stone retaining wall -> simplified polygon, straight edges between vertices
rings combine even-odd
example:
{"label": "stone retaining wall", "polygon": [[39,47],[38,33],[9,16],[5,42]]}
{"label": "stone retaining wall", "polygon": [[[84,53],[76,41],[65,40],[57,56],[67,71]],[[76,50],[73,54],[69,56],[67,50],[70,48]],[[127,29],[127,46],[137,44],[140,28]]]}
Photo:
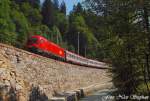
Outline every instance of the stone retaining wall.
{"label": "stone retaining wall", "polygon": [[[38,55],[19,49],[7,45],[1,44],[0,45],[0,82],[3,81],[2,77],[3,69],[10,74],[13,70],[16,75],[20,75],[15,77],[10,77],[12,76],[11,74],[9,78],[15,79],[15,84],[13,84],[9,80],[10,86],[16,89],[17,87],[21,86],[21,87],[17,89],[21,89],[27,93],[23,93],[25,97],[23,97],[27,100],[30,100],[26,98],[27,97],[34,96],[34,91],[40,91],[40,95],[50,98],[56,93],[59,92],[68,91],[81,88],[81,87],[85,87],[91,85],[99,83],[103,83],[103,84],[108,82],[112,79],[108,76],[107,70],[101,69],[90,68],[66,63],[47,58]],[[7,65],[9,65],[5,67],[1,66],[1,63]],[[23,82],[20,85],[16,86],[19,82]],[[6,67],[8,67],[11,69],[6,69]],[[0,83],[0,87],[2,84]]]}

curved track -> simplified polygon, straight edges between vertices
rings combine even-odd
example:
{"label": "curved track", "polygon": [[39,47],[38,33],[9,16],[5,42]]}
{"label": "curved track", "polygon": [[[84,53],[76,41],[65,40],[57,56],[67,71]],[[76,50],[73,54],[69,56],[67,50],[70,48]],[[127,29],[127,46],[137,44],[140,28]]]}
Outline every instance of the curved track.
{"label": "curved track", "polygon": [[[26,54],[30,55],[34,57],[39,57],[48,58],[41,55],[33,53],[30,52],[22,49],[17,48],[13,46],[8,45],[1,43],[0,44],[0,48],[6,48],[7,50],[7,48],[16,50],[16,51]],[[113,68],[109,67],[109,63],[107,66],[103,67],[89,67],[89,66],[86,68],[91,68],[104,69],[111,69]],[[63,62],[62,61],[54,59],[59,62]],[[65,62],[66,64],[70,64],[71,63]],[[52,58],[51,57],[51,59],[52,59]],[[76,65],[76,64],[75,63],[75,65]],[[84,65],[84,67],[85,67],[85,66]]]}

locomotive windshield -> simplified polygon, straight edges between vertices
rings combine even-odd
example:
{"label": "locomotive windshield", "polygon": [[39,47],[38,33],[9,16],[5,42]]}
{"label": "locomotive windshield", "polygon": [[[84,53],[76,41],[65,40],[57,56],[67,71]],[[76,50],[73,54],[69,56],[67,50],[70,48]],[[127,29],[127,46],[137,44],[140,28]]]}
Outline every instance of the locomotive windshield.
{"label": "locomotive windshield", "polygon": [[38,39],[36,38],[31,38],[31,40],[30,38],[28,42],[31,43],[36,43]]}

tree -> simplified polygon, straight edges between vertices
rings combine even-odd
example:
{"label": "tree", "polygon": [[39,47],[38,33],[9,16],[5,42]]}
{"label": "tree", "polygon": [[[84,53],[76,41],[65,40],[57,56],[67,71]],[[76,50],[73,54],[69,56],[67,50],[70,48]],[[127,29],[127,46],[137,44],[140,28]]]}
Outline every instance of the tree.
{"label": "tree", "polygon": [[12,1],[16,2],[15,3],[20,5],[21,4],[25,2],[28,2],[30,0],[10,0]]}
{"label": "tree", "polygon": [[97,14],[103,15],[107,15],[111,10],[112,6],[112,0],[85,0],[84,3],[86,7],[90,9]]}
{"label": "tree", "polygon": [[15,44],[16,40],[15,27],[15,26],[11,20],[10,13],[11,12],[10,9],[11,11],[10,6],[10,1],[8,0],[1,0],[0,3],[1,7],[0,5],[0,26],[1,24],[0,29],[0,41],[8,44]]}
{"label": "tree", "polygon": [[[34,8],[27,2],[25,2],[21,4],[20,7],[21,10],[24,14],[28,20],[29,23],[30,21],[31,26],[36,26],[41,24],[42,17],[40,13],[39,9]],[[30,10],[29,11],[29,9],[30,9]]]}
{"label": "tree", "polygon": [[59,1],[57,0],[53,0],[54,9],[57,10],[59,10]]}
{"label": "tree", "polygon": [[[92,11],[97,17],[98,15],[100,19],[94,22],[100,22],[104,25],[99,27],[98,28],[102,35],[97,35],[99,39],[100,43],[100,45],[99,50],[103,50],[104,57],[112,61],[113,66],[115,70],[114,71],[114,83],[115,85],[118,89],[118,93],[120,94],[124,94],[129,96],[134,93],[135,94],[142,94],[149,95],[149,82],[148,78],[149,70],[146,68],[149,68],[149,57],[147,53],[149,53],[148,46],[149,48],[148,41],[148,33],[145,32],[145,28],[148,29],[148,27],[143,28],[143,24],[147,26],[149,21],[147,19],[149,15],[148,16],[148,11],[147,9],[147,14],[144,9],[144,8],[148,9],[150,6],[148,0],[144,1],[145,0],[139,0],[143,1],[144,7],[140,6],[139,1],[130,0],[126,1],[127,0],[86,0],[86,7]],[[89,24],[91,29],[92,22],[89,21],[88,23]],[[96,27],[94,24],[94,29],[101,24],[96,24]],[[140,85],[144,86],[139,90],[138,88],[142,86]],[[99,30],[95,30],[96,33]],[[142,16],[145,15],[145,18]]]}
{"label": "tree", "polygon": [[40,0],[10,0],[13,1],[17,4],[21,5],[23,3],[28,3],[34,8],[35,8],[39,9],[40,7]]}
{"label": "tree", "polygon": [[78,5],[74,5],[73,10],[74,13],[79,13],[77,14],[81,13],[80,14],[84,11],[83,10],[81,3],[76,4]]}
{"label": "tree", "polygon": [[60,6],[60,12],[66,15],[66,5],[64,1],[63,1]]}
{"label": "tree", "polygon": [[50,35],[51,33],[51,41],[52,41],[57,44],[61,45],[62,41],[62,37],[60,32],[58,28],[55,26],[52,28]]}
{"label": "tree", "polygon": [[42,21],[42,17],[40,11],[41,13],[40,8],[40,0],[11,0],[11,8],[12,12],[10,12],[11,18],[11,19],[15,25],[16,29],[15,32],[17,36],[16,45],[16,46],[20,48],[24,48],[25,44],[26,44],[27,38],[34,34],[34,33],[38,31],[37,30],[39,31],[38,26],[40,26]]}
{"label": "tree", "polygon": [[63,13],[57,13],[55,17],[55,21],[57,21],[55,23],[56,25],[59,29],[62,34],[64,34],[68,32],[69,23],[67,18],[66,17]]}
{"label": "tree", "polygon": [[25,46],[27,39],[29,27],[29,25],[28,21],[22,12],[20,12],[19,5],[17,4],[13,1],[12,0],[10,7],[11,5],[11,9],[10,16],[11,14],[11,19],[15,25],[16,29],[15,30],[16,36],[17,34],[16,46],[20,48],[23,48]]}
{"label": "tree", "polygon": [[40,7],[40,0],[29,0],[29,2],[33,8],[35,8],[39,9]]}
{"label": "tree", "polygon": [[[73,44],[76,50],[77,53],[78,42],[77,44],[78,40],[78,35],[79,33],[80,47],[80,51],[81,55],[85,55],[85,48],[88,47],[92,47],[90,48],[91,50],[94,46],[95,43],[95,45],[98,44],[97,40],[88,28],[83,17],[81,15],[77,15],[73,14],[71,15],[70,16],[70,26],[69,31],[67,36],[69,41],[69,42]],[[89,56],[91,56],[90,54]]]}
{"label": "tree", "polygon": [[51,0],[45,0],[45,1],[42,7],[42,11],[43,21],[42,19],[43,24],[44,24],[51,28],[53,25],[54,27],[54,8],[52,3]]}
{"label": "tree", "polygon": [[35,30],[33,34],[34,35],[40,35],[51,41],[51,36],[52,38],[51,33],[52,31],[48,28],[49,27],[45,25],[41,25],[37,27],[33,29],[35,29]]}

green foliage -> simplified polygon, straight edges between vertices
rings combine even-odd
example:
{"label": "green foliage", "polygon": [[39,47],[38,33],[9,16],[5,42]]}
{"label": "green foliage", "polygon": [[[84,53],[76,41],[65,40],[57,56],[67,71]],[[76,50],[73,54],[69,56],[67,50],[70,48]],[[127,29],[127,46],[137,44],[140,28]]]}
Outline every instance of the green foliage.
{"label": "green foliage", "polygon": [[61,44],[62,42],[62,38],[61,34],[59,30],[55,25],[52,29],[50,35],[51,33],[51,41],[56,42],[54,43]]}
{"label": "green foliage", "polygon": [[[98,41],[97,40],[92,33],[88,28],[83,17],[80,15],[72,14],[70,17],[70,27],[68,35],[68,39],[70,43],[71,43],[76,47],[76,51],[77,51],[78,43],[77,44],[78,40],[77,42],[78,38],[78,34],[79,34],[80,48],[80,53],[83,55],[85,55],[85,48],[87,47],[91,48],[88,50],[93,50],[91,49],[95,47],[94,45],[98,44]],[[92,54],[91,58],[93,56]],[[94,54],[94,51],[93,52]]]}
{"label": "green foliage", "polygon": [[0,3],[0,41],[8,44],[15,44],[16,36],[15,32],[14,34],[15,29],[15,25],[12,23],[10,16],[10,11],[11,13],[10,8],[10,4],[9,6],[10,2],[9,0],[1,0]]}
{"label": "green foliage", "polygon": [[40,7],[40,0],[28,0],[29,4],[30,3],[33,8],[39,9]]}
{"label": "green foliage", "polygon": [[[128,95],[143,93],[147,95],[149,94],[149,90],[148,90],[147,86],[149,86],[149,82],[150,74],[148,67],[149,69],[149,45],[150,41],[149,34],[149,21],[147,20],[149,16],[149,12],[150,11],[146,10],[150,8],[149,1],[140,1],[140,2],[136,0],[102,0],[101,2],[98,0],[86,0],[85,2],[86,6],[91,10],[84,12],[84,17],[88,25],[91,29],[91,30],[99,40],[99,51],[98,57],[102,56],[106,61],[111,61],[115,70],[114,71],[114,83],[115,85],[118,89],[119,94],[123,94]],[[94,18],[90,20],[87,20],[91,18]]]}
{"label": "green foliage", "polygon": [[[139,93],[139,95],[147,95],[149,93],[147,89],[147,85],[146,87],[145,83],[141,84],[137,87],[137,89]],[[150,83],[148,83],[148,87],[150,88]]]}
{"label": "green foliage", "polygon": [[21,47],[21,49],[24,45],[25,46],[27,39],[27,34],[29,29],[29,25],[27,20],[23,13],[18,10],[20,9],[16,8],[13,8],[16,6],[17,8],[17,5],[12,4],[11,7],[12,5],[11,9],[12,7],[11,14],[11,18],[16,27],[16,30],[15,31],[17,36],[16,45],[17,47]]}
{"label": "green foliage", "polygon": [[48,26],[50,28],[52,28],[54,25],[54,16],[55,12],[54,14],[54,8],[53,4],[51,0],[45,0],[45,1],[42,7],[42,11],[43,21],[42,20],[43,24],[44,24]]}
{"label": "green foliage", "polygon": [[36,28],[32,28],[34,29],[34,34],[33,34],[30,36],[35,35],[40,35],[44,37],[49,40],[51,40],[51,30],[45,25],[39,25],[41,26],[37,26]]}
{"label": "green foliage", "polygon": [[28,20],[29,23],[30,21],[31,26],[36,26],[40,24],[41,24],[42,17],[40,13],[39,9],[33,8],[29,3],[25,2],[26,3],[22,3],[20,8],[22,12],[23,12],[25,16]]}
{"label": "green foliage", "polygon": [[55,22],[57,27],[58,27],[61,33],[63,34],[67,33],[69,25],[69,23],[66,17],[63,13],[57,13],[55,17],[55,21],[57,22]]}

